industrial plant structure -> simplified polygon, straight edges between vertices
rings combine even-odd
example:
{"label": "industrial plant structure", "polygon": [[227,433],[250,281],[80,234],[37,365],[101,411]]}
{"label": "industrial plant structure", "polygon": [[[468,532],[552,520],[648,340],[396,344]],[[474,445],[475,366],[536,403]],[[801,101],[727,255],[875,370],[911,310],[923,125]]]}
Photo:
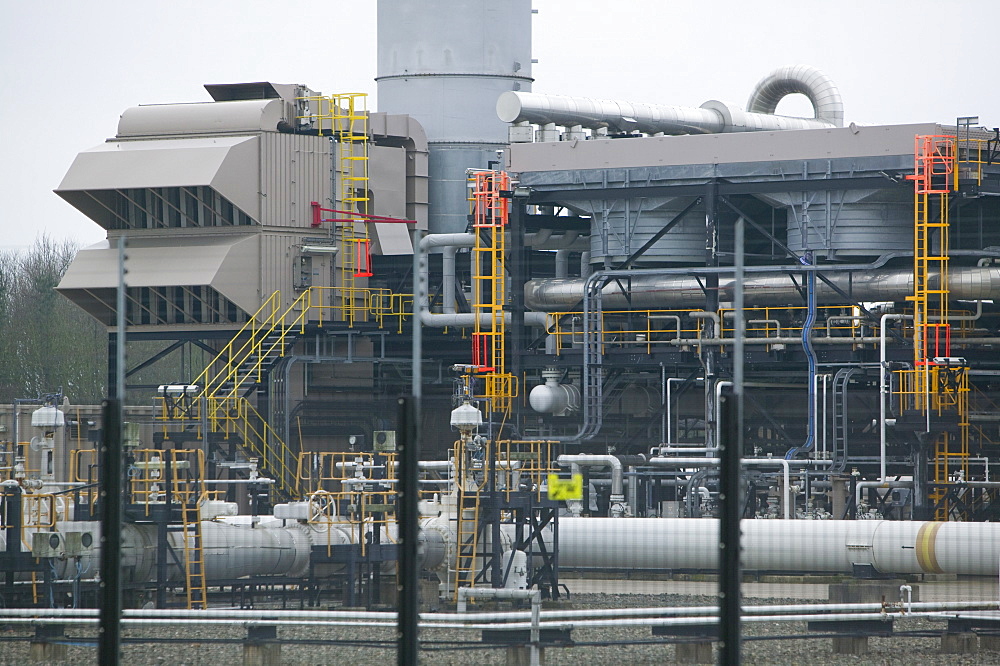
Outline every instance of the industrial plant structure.
{"label": "industrial plant structure", "polygon": [[[127,243],[125,313],[128,340],[163,340],[164,355],[194,346],[214,358],[196,377],[164,377],[130,418],[124,563],[129,590],[163,608],[178,591],[189,608],[206,607],[212,587],[284,586],[315,599],[336,594],[346,606],[377,603],[395,559],[396,397],[422,387],[423,568],[441,598],[455,600],[463,586],[534,587],[558,597],[561,568],[688,570],[715,567],[720,400],[742,373],[745,568],[762,571],[995,574],[1000,552],[995,466],[999,440],[1000,136],[973,120],[862,127],[848,122],[835,83],[809,65],[779,67],[759,81],[744,109],[712,100],[690,107],[531,93],[530,2],[522,0],[444,11],[444,1],[379,2],[378,111],[366,109],[365,96],[266,82],[206,85],[211,101],[140,106],[124,110],[115,137],[78,155],[55,193],[108,230],[107,242],[81,250],[57,289],[115,333],[120,237]],[[96,414],[76,415],[59,399],[17,404],[5,423],[3,597],[7,606],[29,598],[42,578],[79,589],[83,564],[96,562],[95,467]],[[562,501],[548,497],[549,474],[583,476],[583,496]],[[777,103],[794,92],[809,97],[814,118],[775,116]],[[155,359],[130,359],[128,373]]]}

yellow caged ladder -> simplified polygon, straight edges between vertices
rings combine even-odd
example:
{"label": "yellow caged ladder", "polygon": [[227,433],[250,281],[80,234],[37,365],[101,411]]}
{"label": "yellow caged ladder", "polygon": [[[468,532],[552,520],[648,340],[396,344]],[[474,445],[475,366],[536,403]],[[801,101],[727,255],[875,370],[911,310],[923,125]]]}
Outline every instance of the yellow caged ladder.
{"label": "yellow caged ladder", "polygon": [[[509,214],[508,200],[503,194],[512,188],[508,173],[496,171],[478,171],[472,173],[474,208],[475,260],[476,272],[473,276],[474,284],[472,309],[475,314],[473,341],[473,363],[484,378],[485,386],[483,397],[489,399],[491,411],[509,415],[513,399],[517,394],[517,380],[506,371],[506,315],[507,295],[506,266],[506,237]],[[483,322],[484,318],[489,321],[487,330]]]}
{"label": "yellow caged ladder", "polygon": [[918,135],[915,139],[915,174],[909,177],[914,183],[914,294],[910,299],[914,306],[913,337],[913,370],[909,374],[908,390],[918,411],[930,417],[947,411],[958,414],[958,436],[945,432],[937,433],[934,442],[934,488],[928,498],[936,505],[935,520],[948,520],[951,508],[945,500],[948,490],[945,485],[957,478],[968,478],[969,449],[968,392],[968,368],[943,364],[937,359],[950,358],[951,330],[949,320],[949,197],[956,184],[956,140],[954,136],[934,135]]}
{"label": "yellow caged ladder", "polygon": [[342,292],[348,324],[353,325],[355,309],[352,304],[358,296],[356,286],[357,279],[371,277],[370,240],[365,216],[369,214],[368,129],[367,95],[362,92],[331,95],[330,102],[334,132],[338,139],[339,191],[335,198],[340,200],[344,210],[356,212],[360,216],[356,218],[349,216],[338,222],[341,245],[340,268]]}

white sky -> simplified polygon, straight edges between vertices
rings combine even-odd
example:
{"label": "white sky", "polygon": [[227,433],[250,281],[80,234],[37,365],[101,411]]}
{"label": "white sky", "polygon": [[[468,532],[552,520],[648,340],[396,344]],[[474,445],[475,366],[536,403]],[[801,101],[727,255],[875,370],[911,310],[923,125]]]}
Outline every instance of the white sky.
{"label": "white sky", "polygon": [[[211,100],[202,84],[267,80],[282,83],[301,83],[323,92],[369,92],[369,108],[376,109],[376,0],[272,0],[0,0],[0,249],[26,247],[39,233],[89,244],[104,238],[105,232],[53,193],[77,153],[114,136],[121,111],[139,104]],[[824,70],[841,89],[847,122],[878,124],[933,121],[953,124],[955,116],[978,115],[986,126],[1000,125],[1000,86],[996,80],[993,29],[997,6],[993,0],[847,0],[820,2],[813,0],[714,0],[534,0],[533,47],[533,91],[692,106],[713,98],[744,104],[756,81],[779,65],[806,63]],[[806,116],[809,104],[789,98],[778,112]]]}

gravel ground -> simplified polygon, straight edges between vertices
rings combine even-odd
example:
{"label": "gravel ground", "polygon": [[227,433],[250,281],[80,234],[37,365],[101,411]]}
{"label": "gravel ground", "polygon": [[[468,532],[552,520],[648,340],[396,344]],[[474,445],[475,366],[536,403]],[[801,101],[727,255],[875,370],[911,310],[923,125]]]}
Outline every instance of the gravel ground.
{"label": "gravel ground", "polygon": [[[964,655],[942,654],[940,636],[924,637],[899,636],[869,639],[870,654],[862,657],[832,654],[831,638],[752,640],[782,636],[808,636],[805,623],[744,623],[744,664],[877,665],[950,664],[1000,664],[1000,651],[981,651]],[[154,642],[124,645],[123,664],[139,666],[160,664],[183,665],[243,664],[243,645],[212,642],[220,639],[243,639],[247,630],[238,623],[199,627],[162,626],[125,629],[125,638],[185,639],[185,644]],[[277,632],[282,640],[281,663],[292,665],[364,665],[396,663],[394,646],[375,647],[358,643],[394,640],[394,630],[387,628],[315,628],[283,626]],[[675,645],[656,642],[649,628],[574,629],[573,641],[588,644],[545,649],[545,664],[615,663],[626,664],[675,664]],[[478,646],[479,632],[439,629],[422,631],[421,664],[462,665],[506,664],[504,648],[441,650],[437,641],[469,641],[468,647]],[[707,596],[655,595],[576,594],[566,607],[638,607],[707,605],[715,600]],[[25,664],[30,649],[26,641],[11,641],[13,637],[33,635],[31,627],[0,626],[0,664]],[[45,660],[51,664],[96,663],[96,649],[91,645],[69,645],[65,661]],[[922,619],[896,621],[896,632],[941,632],[945,623]],[[69,626],[66,633],[69,639],[93,639],[94,633],[90,628]],[[753,603],[802,603],[792,599],[753,600]],[[335,645],[318,645],[305,642],[318,639],[344,641]]]}

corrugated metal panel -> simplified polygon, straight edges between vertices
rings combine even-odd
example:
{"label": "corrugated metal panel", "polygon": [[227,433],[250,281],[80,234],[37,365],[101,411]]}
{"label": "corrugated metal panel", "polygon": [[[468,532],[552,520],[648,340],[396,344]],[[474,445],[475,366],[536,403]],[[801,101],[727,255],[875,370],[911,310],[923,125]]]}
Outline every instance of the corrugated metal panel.
{"label": "corrugated metal panel", "polygon": [[261,176],[261,223],[266,227],[288,227],[309,228],[312,218],[310,202],[317,201],[326,207],[331,207],[330,143],[329,138],[264,132],[261,136],[260,170]]}
{"label": "corrugated metal panel", "polygon": [[294,235],[265,233],[261,237],[261,264],[260,268],[261,284],[261,300],[265,299],[274,292],[281,290],[282,300],[286,306],[291,303],[295,296],[292,287],[292,270]]}

